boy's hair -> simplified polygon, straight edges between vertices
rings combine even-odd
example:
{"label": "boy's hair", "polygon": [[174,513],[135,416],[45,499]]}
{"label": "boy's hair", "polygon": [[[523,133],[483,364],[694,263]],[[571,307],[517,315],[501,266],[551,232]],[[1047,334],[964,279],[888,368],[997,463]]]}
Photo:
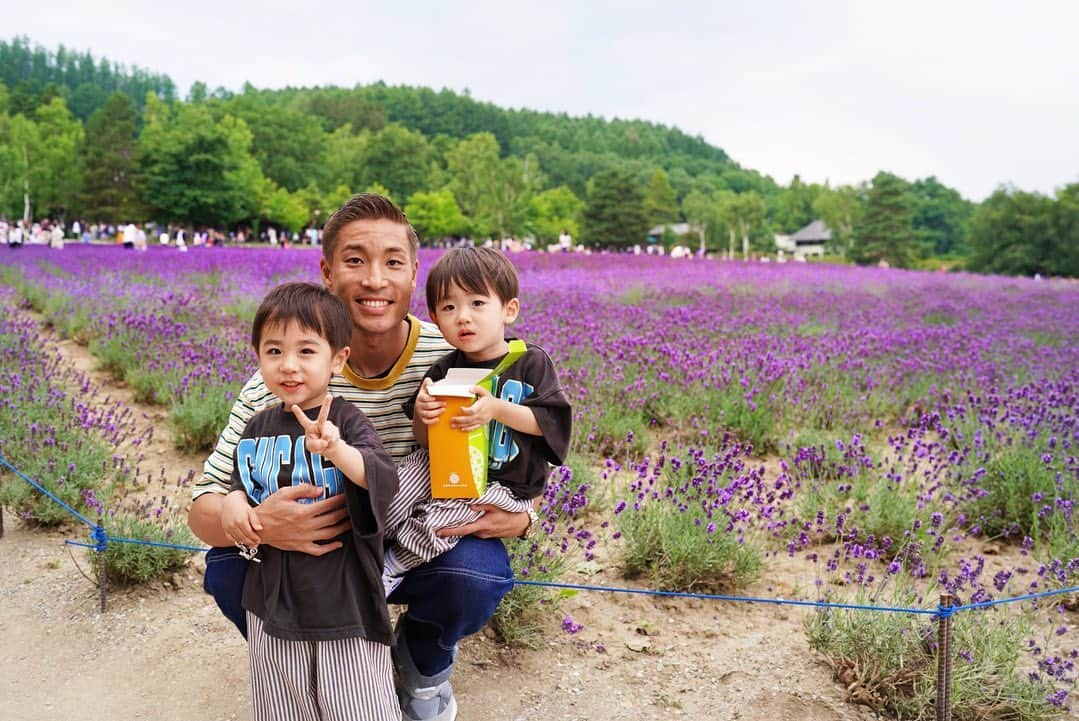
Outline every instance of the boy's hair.
{"label": "boy's hair", "polygon": [[268,325],[275,324],[286,325],[290,322],[296,322],[300,327],[314,331],[327,340],[334,354],[351,343],[353,323],[349,309],[344,302],[323,286],[305,282],[290,282],[278,286],[267,294],[256,311],[252,326],[252,346],[258,352],[263,332]]}
{"label": "boy's hair", "polygon": [[406,230],[412,259],[416,259],[418,254],[419,240],[418,235],[403,212],[390,200],[384,196],[372,193],[360,193],[355,195],[332,214],[323,227],[322,242],[323,255],[327,262],[331,262],[338,235],[344,227],[353,222],[361,220],[389,220],[404,226]]}
{"label": "boy's hair", "polygon": [[515,267],[502,252],[488,247],[464,247],[450,250],[436,261],[429,272],[425,286],[427,306],[431,317],[435,316],[436,303],[448,294],[451,285],[457,285],[468,293],[485,294],[492,292],[504,303],[519,296],[519,282]]}

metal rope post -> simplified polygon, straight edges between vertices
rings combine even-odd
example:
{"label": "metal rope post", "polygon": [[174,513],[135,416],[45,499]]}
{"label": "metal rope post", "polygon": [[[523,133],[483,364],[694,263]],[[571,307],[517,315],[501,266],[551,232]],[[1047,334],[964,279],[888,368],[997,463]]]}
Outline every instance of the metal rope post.
{"label": "metal rope post", "polygon": [[950,649],[951,639],[950,611],[945,611],[954,605],[954,597],[946,593],[940,595],[940,608],[942,612],[938,619],[938,653],[937,676],[936,721],[951,721],[952,715],[951,701],[952,693],[952,662]]}
{"label": "metal rope post", "polygon": [[93,534],[98,555],[98,568],[100,603],[100,612],[104,613],[106,609],[106,559],[105,555],[107,547],[107,538],[103,524],[103,517],[99,514],[98,522]]}

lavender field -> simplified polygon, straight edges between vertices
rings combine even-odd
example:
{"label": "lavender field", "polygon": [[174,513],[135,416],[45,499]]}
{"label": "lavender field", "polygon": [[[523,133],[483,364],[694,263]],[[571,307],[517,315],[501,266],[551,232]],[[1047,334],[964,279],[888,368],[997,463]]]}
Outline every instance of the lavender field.
{"label": "lavender field", "polygon": [[[736,592],[768,573],[773,558],[790,555],[812,568],[817,584],[804,589],[804,598],[932,608],[943,591],[968,604],[1075,586],[1079,577],[1079,542],[1073,510],[1079,494],[1079,283],[803,264],[762,264],[617,255],[512,255],[521,275],[522,311],[515,333],[548,349],[575,406],[573,455],[548,484],[544,541],[514,549],[519,575],[555,579],[568,562],[588,562],[599,552],[615,560],[628,582],[667,590]],[[126,462],[83,449],[66,456],[70,438],[96,435],[113,445],[136,432],[60,373],[27,309],[38,311],[61,334],[81,341],[143,401],[168,406],[173,442],[189,449],[206,449],[224,422],[232,397],[256,366],[249,345],[249,320],[263,292],[286,279],[318,280],[316,251],[203,247],[184,254],[165,247],[138,253],[113,247],[70,246],[59,252],[33,246],[1,254],[0,381],[4,391],[0,454],[29,464],[45,480],[78,489],[68,497],[83,509],[109,503],[110,489],[122,481]],[[957,616],[957,676],[957,710],[964,696],[972,718],[1047,718],[1066,706],[1074,685],[1079,597],[1074,593]],[[876,662],[853,679],[880,698],[878,707],[902,718],[920,718],[934,651],[924,617],[847,616],[821,610],[806,627],[808,643],[845,669],[870,645]],[[12,489],[17,479],[4,477],[0,501],[35,523],[54,523],[39,501]],[[423,250],[413,313],[426,319],[422,279],[436,252]],[[889,667],[880,639],[906,639],[892,650],[899,667]],[[52,409],[36,429],[28,427],[41,408]],[[986,699],[986,684],[999,684],[999,699]]]}

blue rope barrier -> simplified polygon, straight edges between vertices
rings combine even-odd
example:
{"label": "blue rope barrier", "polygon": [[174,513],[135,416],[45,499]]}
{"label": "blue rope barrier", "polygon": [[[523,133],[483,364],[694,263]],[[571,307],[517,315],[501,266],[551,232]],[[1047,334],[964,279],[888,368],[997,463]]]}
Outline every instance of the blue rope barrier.
{"label": "blue rope barrier", "polygon": [[0,464],[6,467],[28,483],[62,507],[84,523],[95,528],[97,524],[87,518],[39,484],[27,476],[17,468],[9,463],[3,456],[0,456]]}
{"label": "blue rope barrier", "polygon": [[[210,550],[209,548],[156,542],[137,539],[107,536],[107,540],[111,542],[125,543],[183,550],[193,552],[206,552]],[[93,548],[100,551],[104,549],[96,545],[65,540],[65,544],[89,548]]]}
{"label": "blue rope barrier", "polygon": [[952,611],[961,611],[970,610],[995,606],[1027,600],[1032,600],[1045,597],[1058,595],[1075,592],[1079,592],[1079,585],[1067,588],[1047,591],[1015,597],[1005,598],[952,607]]}
{"label": "blue rope barrier", "polygon": [[670,597],[772,604],[855,610],[864,610],[925,615],[937,615],[937,610],[881,606],[873,606],[825,602],[803,601],[788,599],[769,598],[683,592],[663,591],[622,587],[611,587],[577,584],[567,584],[552,582],[530,581],[515,579],[513,584],[551,587],[574,590],[583,590]]}
{"label": "blue rope barrier", "polygon": [[[667,597],[798,606],[829,609],[852,610],[903,613],[915,615],[929,615],[941,620],[949,618],[958,612],[1035,599],[1079,591],[1079,586],[1002,599],[957,606],[938,605],[936,609],[911,608],[786,599],[653,590],[540,581],[514,579],[514,585],[527,585],[569,590],[579,590]],[[5,466],[76,517],[91,527],[91,544],[65,540],[65,544],[93,549],[98,552],[105,552],[109,541],[206,553],[210,548],[108,536],[103,526],[91,521],[24,474],[0,455],[0,465]]]}

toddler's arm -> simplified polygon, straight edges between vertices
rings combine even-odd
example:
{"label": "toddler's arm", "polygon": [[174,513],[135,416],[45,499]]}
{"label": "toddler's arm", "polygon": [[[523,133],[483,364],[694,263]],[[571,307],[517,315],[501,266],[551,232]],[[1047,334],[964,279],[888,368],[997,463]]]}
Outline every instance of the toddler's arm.
{"label": "toddler's arm", "polygon": [[249,505],[245,490],[234,490],[228,494],[223,502],[221,516],[221,527],[231,542],[242,544],[246,546],[257,546],[262,542],[258,532],[263,529],[254,508]]}
{"label": "toddler's arm", "polygon": [[328,393],[323,400],[318,419],[314,421],[310,420],[297,405],[293,405],[291,410],[305,431],[305,447],[309,452],[320,455],[334,464],[347,478],[360,487],[367,488],[364,457],[359,450],[342,441],[339,429],[327,418],[332,402],[332,397]]}

